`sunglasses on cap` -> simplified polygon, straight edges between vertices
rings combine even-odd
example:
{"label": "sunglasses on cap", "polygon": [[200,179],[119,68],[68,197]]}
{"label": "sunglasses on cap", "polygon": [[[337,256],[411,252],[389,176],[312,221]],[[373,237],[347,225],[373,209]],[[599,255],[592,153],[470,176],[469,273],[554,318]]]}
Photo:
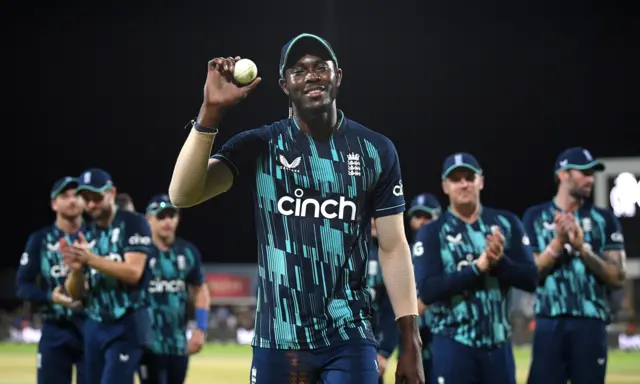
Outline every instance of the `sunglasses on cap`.
{"label": "sunglasses on cap", "polygon": [[174,218],[178,215],[178,211],[176,209],[168,208],[170,209],[165,209],[161,211],[156,214],[156,218],[159,220],[164,220],[165,218],[169,218],[173,219]]}

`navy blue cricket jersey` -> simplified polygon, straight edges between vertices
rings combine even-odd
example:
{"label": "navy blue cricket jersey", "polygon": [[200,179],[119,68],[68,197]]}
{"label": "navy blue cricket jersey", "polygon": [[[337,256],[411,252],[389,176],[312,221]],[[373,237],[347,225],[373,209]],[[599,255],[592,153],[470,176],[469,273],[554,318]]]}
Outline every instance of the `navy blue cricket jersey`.
{"label": "navy blue cricket jersey", "polygon": [[352,339],[374,340],[370,322],[370,295],[366,285],[371,218],[402,213],[405,207],[398,156],[394,146],[388,138],[346,118],[339,111],[339,127],[327,141],[317,140],[301,131],[292,118],[238,134],[232,138],[213,156],[227,164],[234,174],[254,179],[254,200],[259,272],[257,315],[253,346],[265,348],[288,349],[313,349]]}
{"label": "navy blue cricket jersey", "polygon": [[[610,320],[610,312],[608,296],[611,289],[599,281],[595,275],[591,273],[568,243],[560,258],[542,281],[536,292],[535,314],[548,317],[567,316],[594,318],[606,321]],[[600,255],[607,250],[624,250],[624,242],[619,221],[610,211],[585,203],[574,215],[583,230],[585,243],[590,245],[594,253]],[[556,234],[554,221],[555,211],[562,211],[554,202],[550,201],[530,208],[524,213],[523,222],[527,233],[531,240],[532,251],[538,253],[544,251]]]}
{"label": "navy blue cricket jersey", "polygon": [[[429,306],[431,329],[433,333],[452,338],[462,344],[474,347],[495,347],[507,341],[510,335],[507,307],[507,295],[510,288],[514,287],[532,292],[537,284],[537,269],[521,222],[513,213],[483,207],[480,216],[472,225],[464,222],[448,209],[439,219],[424,226],[418,232],[413,250],[420,299]],[[484,251],[486,244],[486,236],[491,234],[491,226],[498,226],[505,239],[504,257],[489,273],[481,273],[474,263]]]}
{"label": "navy blue cricket jersey", "polygon": [[166,252],[154,246],[149,257],[149,263],[151,274],[148,289],[150,296],[149,314],[152,327],[152,337],[151,350],[156,354],[180,356],[186,355],[187,351],[186,329],[187,321],[187,305],[189,298],[189,287],[200,286],[204,281],[200,252],[192,243],[177,237],[174,242]]}
{"label": "navy blue cricket jersey", "polygon": [[[141,280],[135,285],[131,285],[101,273],[93,268],[87,268],[87,276],[89,288],[87,292],[87,304],[86,309],[89,317],[100,322],[109,322],[118,320],[140,308],[147,307],[148,303],[147,287],[150,273],[146,267]],[[129,252],[139,252],[149,255],[152,243],[151,236],[151,231],[147,221],[141,214],[121,210],[117,210],[114,218],[109,228],[98,227],[95,223],[89,224],[86,237],[93,252],[110,260],[120,262],[124,262],[124,255]]]}
{"label": "navy blue cricket jersey", "polygon": [[17,275],[17,296],[23,300],[42,305],[42,311],[44,319],[69,319],[75,314],[80,314],[83,310],[72,310],[51,302],[51,295],[54,288],[60,286],[64,289],[65,280],[69,270],[64,262],[60,249],[60,239],[64,237],[71,244],[78,237],[66,233],[54,224],[45,227],[31,234],[28,240],[20,260],[20,264]]}

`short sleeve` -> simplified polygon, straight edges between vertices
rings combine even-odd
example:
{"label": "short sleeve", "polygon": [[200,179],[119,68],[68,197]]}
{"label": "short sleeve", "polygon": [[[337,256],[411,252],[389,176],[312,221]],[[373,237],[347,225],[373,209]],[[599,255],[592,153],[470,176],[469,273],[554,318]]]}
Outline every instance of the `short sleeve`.
{"label": "short sleeve", "polygon": [[603,250],[624,250],[624,238],[620,221],[613,213],[609,211],[605,211],[604,218],[605,216],[605,238],[603,242]]}
{"label": "short sleeve", "polygon": [[126,223],[124,234],[124,253],[131,252],[140,252],[148,255],[151,253],[152,241],[152,237],[151,230],[147,221],[142,215],[136,214]]}
{"label": "short sleeve", "polygon": [[545,245],[543,244],[538,244],[538,237],[534,225],[534,212],[533,208],[530,208],[524,213],[522,223],[524,229],[524,233],[528,238],[529,242],[529,246],[532,252],[540,253]]}
{"label": "short sleeve", "polygon": [[195,246],[191,245],[187,248],[192,255],[194,262],[192,267],[185,279],[188,285],[193,286],[201,286],[204,282],[204,277],[202,265],[202,261],[201,254]]}
{"label": "short sleeve", "polygon": [[380,156],[381,173],[373,193],[373,217],[376,218],[393,215],[405,211],[405,204],[399,158],[395,147],[387,138],[387,147],[385,151],[381,151]]}
{"label": "short sleeve", "polygon": [[267,128],[263,128],[246,131],[237,134],[230,139],[211,157],[219,160],[226,164],[236,177],[244,173],[253,173],[255,166],[255,162],[258,155],[261,151],[261,144],[265,142],[264,135]]}

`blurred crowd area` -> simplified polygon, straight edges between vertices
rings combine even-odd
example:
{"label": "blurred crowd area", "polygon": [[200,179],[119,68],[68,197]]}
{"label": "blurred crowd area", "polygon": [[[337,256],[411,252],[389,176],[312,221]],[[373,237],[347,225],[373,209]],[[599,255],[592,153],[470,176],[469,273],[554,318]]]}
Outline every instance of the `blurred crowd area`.
{"label": "blurred crowd area", "polygon": [[[255,314],[255,305],[212,305],[209,320],[209,327],[207,338],[209,342],[224,343],[250,344],[253,334]],[[627,350],[640,351],[640,335],[638,323],[640,313],[634,313],[627,304],[628,298],[623,290],[612,293],[610,300],[610,305],[615,316],[608,328],[609,334],[609,347]],[[27,304],[12,311],[0,311],[0,340],[21,343],[37,343],[40,337],[40,330],[42,326],[42,318],[36,309]],[[535,324],[534,307],[535,295],[517,290],[512,290],[509,300],[509,309],[512,327],[512,341],[514,345],[531,345]],[[195,322],[191,319],[188,323],[187,335],[195,326]],[[193,307],[188,312],[193,314]]]}

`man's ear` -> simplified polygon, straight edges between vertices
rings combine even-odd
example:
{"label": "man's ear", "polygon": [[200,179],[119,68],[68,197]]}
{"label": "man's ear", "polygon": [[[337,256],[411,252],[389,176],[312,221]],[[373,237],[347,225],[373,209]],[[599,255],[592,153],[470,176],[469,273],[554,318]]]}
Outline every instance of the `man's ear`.
{"label": "man's ear", "polygon": [[289,92],[286,87],[286,80],[284,78],[280,78],[278,82],[280,87],[287,96],[289,95]]}
{"label": "man's ear", "polygon": [[336,71],[336,86],[339,87],[340,87],[343,76],[343,73],[341,69],[339,67]]}

